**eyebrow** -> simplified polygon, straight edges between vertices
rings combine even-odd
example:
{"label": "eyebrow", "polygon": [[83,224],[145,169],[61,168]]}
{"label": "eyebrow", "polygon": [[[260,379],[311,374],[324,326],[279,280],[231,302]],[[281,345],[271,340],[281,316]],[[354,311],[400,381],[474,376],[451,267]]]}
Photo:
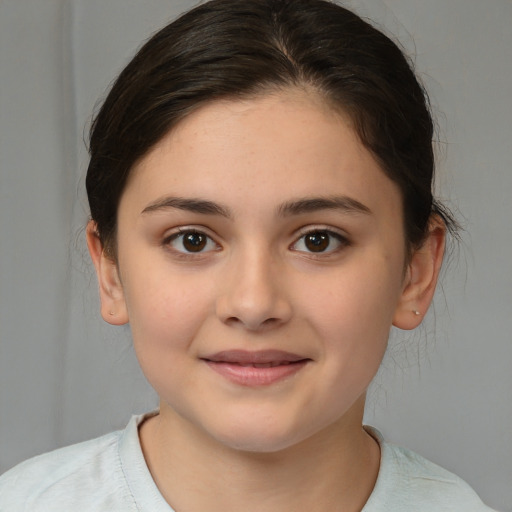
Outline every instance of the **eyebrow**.
{"label": "eyebrow", "polygon": [[[335,196],[331,197],[319,197],[303,198],[287,202],[279,206],[277,210],[279,216],[285,217],[304,214],[324,210],[337,210],[346,213],[372,214],[371,210],[361,202],[347,196]],[[141,213],[142,214],[173,208],[188,211],[194,213],[208,215],[216,215],[231,219],[232,215],[228,208],[212,201],[195,198],[185,198],[169,196],[158,200],[145,207]]]}
{"label": "eyebrow", "polygon": [[346,213],[356,213],[360,214],[371,215],[372,211],[367,206],[360,202],[347,196],[333,196],[331,197],[319,197],[305,198],[285,203],[279,207],[278,211],[281,216],[287,216],[298,215],[323,210],[337,210]]}
{"label": "eyebrow", "polygon": [[143,214],[171,208],[178,209],[200,214],[213,215],[217,215],[228,218],[231,218],[231,214],[228,209],[214,202],[206,200],[193,198],[166,197],[149,204],[141,213]]}

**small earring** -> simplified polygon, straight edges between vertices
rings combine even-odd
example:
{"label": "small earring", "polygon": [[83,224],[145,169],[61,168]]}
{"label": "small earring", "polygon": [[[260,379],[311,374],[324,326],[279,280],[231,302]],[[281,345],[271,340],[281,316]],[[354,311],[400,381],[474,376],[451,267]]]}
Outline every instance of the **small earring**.
{"label": "small earring", "polygon": [[419,314],[421,313],[417,310],[413,310],[413,313],[417,316],[421,315]]}
{"label": "small earring", "polygon": [[109,312],[110,316],[114,316],[116,314],[112,311]]}

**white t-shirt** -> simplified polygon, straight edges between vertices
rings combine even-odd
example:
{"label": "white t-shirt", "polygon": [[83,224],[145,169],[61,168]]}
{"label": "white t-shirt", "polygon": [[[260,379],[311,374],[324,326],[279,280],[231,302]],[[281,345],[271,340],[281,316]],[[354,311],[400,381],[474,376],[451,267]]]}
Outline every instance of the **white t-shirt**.
{"label": "white t-shirt", "polygon": [[[138,425],[148,416],[134,416],[124,431],[117,431],[96,439],[57,450],[31,459],[15,467],[0,477],[0,512],[6,512],[174,512],[160,493],[145,462],[138,435]],[[375,429],[367,428],[378,441],[381,448],[381,464],[376,485],[362,512],[491,512],[466,483],[456,476],[410,451],[386,443]]]}

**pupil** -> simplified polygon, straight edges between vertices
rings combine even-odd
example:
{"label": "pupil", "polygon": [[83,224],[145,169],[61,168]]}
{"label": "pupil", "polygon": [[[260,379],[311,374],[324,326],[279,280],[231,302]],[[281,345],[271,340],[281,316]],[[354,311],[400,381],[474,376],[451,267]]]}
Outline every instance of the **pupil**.
{"label": "pupil", "polygon": [[183,238],[183,244],[187,251],[192,252],[198,252],[202,250],[206,245],[206,238],[204,235],[197,233],[188,233]]}
{"label": "pupil", "polygon": [[307,235],[305,242],[306,247],[313,252],[323,252],[328,248],[329,244],[329,236],[327,233],[317,232],[319,233],[314,233]]}

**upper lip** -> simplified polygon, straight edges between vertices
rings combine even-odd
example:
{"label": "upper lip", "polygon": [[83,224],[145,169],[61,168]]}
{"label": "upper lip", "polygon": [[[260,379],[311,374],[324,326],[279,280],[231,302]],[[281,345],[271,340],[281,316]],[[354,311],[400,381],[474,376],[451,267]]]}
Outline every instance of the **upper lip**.
{"label": "upper lip", "polygon": [[296,354],[280,350],[264,350],[256,351],[234,350],[225,350],[201,358],[204,360],[212,362],[219,362],[239,364],[264,364],[280,362],[290,363],[310,359],[303,356]]}

